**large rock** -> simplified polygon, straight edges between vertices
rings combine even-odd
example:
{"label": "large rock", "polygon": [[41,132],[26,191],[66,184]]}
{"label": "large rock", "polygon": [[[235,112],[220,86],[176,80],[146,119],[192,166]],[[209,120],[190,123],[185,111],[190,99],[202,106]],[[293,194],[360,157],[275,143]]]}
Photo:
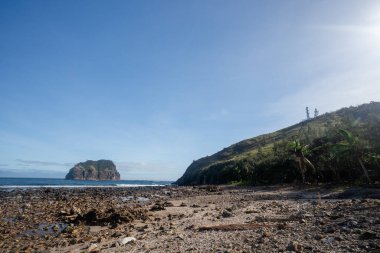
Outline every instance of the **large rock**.
{"label": "large rock", "polygon": [[120,180],[120,175],[116,168],[115,164],[109,160],[100,160],[96,161],[88,160],[89,161],[78,163],[74,167],[70,169],[69,173],[66,175],[65,179],[89,180]]}

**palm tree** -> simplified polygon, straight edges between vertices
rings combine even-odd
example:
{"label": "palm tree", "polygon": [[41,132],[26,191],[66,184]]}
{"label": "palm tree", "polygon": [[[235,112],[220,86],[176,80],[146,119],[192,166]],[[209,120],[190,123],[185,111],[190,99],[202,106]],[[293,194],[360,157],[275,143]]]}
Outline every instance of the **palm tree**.
{"label": "palm tree", "polygon": [[358,162],[369,184],[371,181],[367,170],[363,162],[363,157],[368,155],[368,150],[358,138],[358,137],[353,136],[353,134],[347,130],[343,129],[339,129],[339,133],[342,135],[344,139],[338,143],[333,146],[333,152],[335,157],[339,158],[343,158],[347,159],[348,158]]}
{"label": "palm tree", "polygon": [[315,172],[315,168],[314,166],[306,156],[306,155],[310,153],[309,146],[310,145],[303,145],[297,140],[293,140],[289,145],[296,160],[297,160],[299,169],[302,177],[302,182],[305,183],[305,175],[307,167],[308,166],[312,168]]}

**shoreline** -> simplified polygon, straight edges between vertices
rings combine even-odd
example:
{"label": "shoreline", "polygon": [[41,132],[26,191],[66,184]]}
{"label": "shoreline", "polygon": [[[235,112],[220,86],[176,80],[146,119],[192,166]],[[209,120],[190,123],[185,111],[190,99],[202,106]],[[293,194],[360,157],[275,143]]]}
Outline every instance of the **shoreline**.
{"label": "shoreline", "polygon": [[68,189],[75,188],[73,189],[82,188],[124,188],[145,187],[163,187],[168,185],[163,185],[155,184],[157,185],[152,185],[140,184],[142,185],[136,184],[117,184],[115,185],[0,185],[0,190],[3,189],[23,189],[27,190],[30,189],[47,188]]}
{"label": "shoreline", "polygon": [[285,252],[289,251],[302,252],[346,252],[362,252],[380,250],[380,188],[356,188],[332,189],[313,187],[283,186],[259,187],[217,186],[160,186],[145,186],[141,187],[32,188],[23,191],[16,187],[13,191],[0,190],[0,209],[2,216],[0,220],[0,252],[24,251],[29,252],[219,252]]}

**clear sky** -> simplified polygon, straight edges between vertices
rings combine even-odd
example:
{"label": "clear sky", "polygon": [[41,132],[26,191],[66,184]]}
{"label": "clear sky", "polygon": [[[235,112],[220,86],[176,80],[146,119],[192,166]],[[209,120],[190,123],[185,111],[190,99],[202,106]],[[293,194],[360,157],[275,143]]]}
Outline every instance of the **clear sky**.
{"label": "clear sky", "polygon": [[112,159],[117,165],[123,179],[178,179],[193,160],[213,153],[238,141],[294,124],[305,118],[305,107],[318,108],[321,113],[335,110],[342,107],[380,100],[380,1],[319,1],[295,0],[285,1],[193,0],[146,0],[28,1],[1,0],[0,5],[0,177],[16,176],[33,177],[63,177],[74,163],[91,159]]}

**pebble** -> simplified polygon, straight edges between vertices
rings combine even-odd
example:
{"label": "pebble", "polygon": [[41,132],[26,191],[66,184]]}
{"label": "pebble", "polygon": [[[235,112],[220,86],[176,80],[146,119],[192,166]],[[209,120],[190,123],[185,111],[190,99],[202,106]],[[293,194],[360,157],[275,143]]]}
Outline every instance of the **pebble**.
{"label": "pebble", "polygon": [[293,241],[289,243],[286,249],[286,250],[291,251],[298,252],[302,252],[302,246],[297,242],[295,241]]}
{"label": "pebble", "polygon": [[335,232],[335,228],[331,226],[329,226],[325,228],[324,231],[326,233],[334,233]]}
{"label": "pebble", "polygon": [[87,252],[93,252],[97,251],[98,245],[96,244],[92,244],[88,247]]}
{"label": "pebble", "polygon": [[134,237],[127,237],[123,238],[121,241],[120,239],[120,243],[122,246],[127,244],[132,243],[136,241],[136,238]]}
{"label": "pebble", "polygon": [[225,209],[225,210],[222,211],[222,217],[226,218],[231,217],[234,215],[229,211]]}

